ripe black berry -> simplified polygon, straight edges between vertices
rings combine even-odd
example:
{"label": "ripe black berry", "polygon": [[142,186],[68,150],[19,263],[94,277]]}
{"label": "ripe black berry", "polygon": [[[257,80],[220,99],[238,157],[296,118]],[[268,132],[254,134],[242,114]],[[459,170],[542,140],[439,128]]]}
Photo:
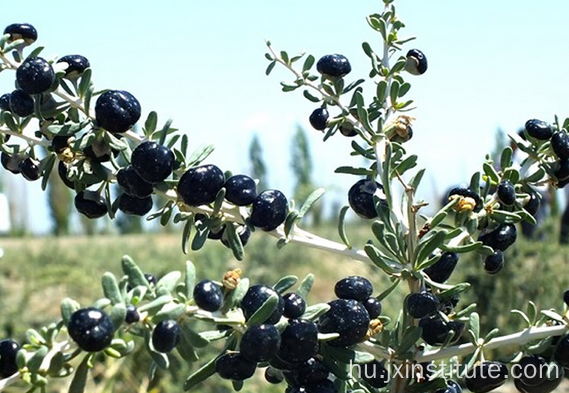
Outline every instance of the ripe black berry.
{"label": "ripe black berry", "polygon": [[340,132],[343,136],[349,137],[353,137],[357,135],[357,133],[354,128],[354,126],[351,122],[345,121],[347,122],[342,123],[339,128]]}
{"label": "ripe black berry", "polygon": [[370,320],[369,314],[361,303],[354,300],[344,299],[340,299],[329,302],[330,308],[327,312],[320,317],[319,322],[319,328],[321,333],[330,333],[335,332],[339,333],[339,337],[327,342],[332,346],[350,346],[358,343],[364,341],[369,326]]}
{"label": "ripe black berry", "polygon": [[306,303],[304,299],[296,293],[292,292],[283,295],[284,305],[284,311],[283,315],[287,318],[293,319],[298,318],[303,315],[306,309]]}
{"label": "ripe black berry", "polygon": [[322,75],[331,79],[340,78],[346,75],[351,72],[351,66],[348,60],[345,56],[338,54],[329,54],[331,55],[326,55],[319,59],[317,63],[317,71],[322,74]]}
{"label": "ripe black berry", "polygon": [[10,43],[19,39],[23,39],[26,44],[30,45],[37,40],[38,35],[36,29],[31,24],[23,23],[17,23],[9,25],[5,28],[3,34],[10,34],[10,37],[8,41]]}
{"label": "ripe black berry", "polygon": [[271,360],[277,353],[281,344],[281,337],[277,328],[271,324],[261,324],[263,325],[250,326],[243,335],[240,344],[240,352],[243,357],[251,362],[262,362]]}
{"label": "ripe black berry", "polygon": [[559,339],[556,346],[553,357],[556,362],[565,369],[569,369],[569,333]]}
{"label": "ripe black berry", "polygon": [[353,299],[359,301],[363,301],[371,296],[373,289],[371,282],[367,278],[359,276],[350,276],[340,280],[335,284],[334,291],[337,297],[343,299]]}
{"label": "ripe black berry", "polygon": [[152,141],[146,141],[137,146],[132,153],[131,164],[138,175],[146,182],[153,184],[163,181],[172,173],[175,159],[172,151],[167,147]]}
{"label": "ripe black berry", "polygon": [[539,209],[540,205],[540,198],[538,193],[534,191],[528,192],[529,196],[529,197],[527,201],[524,206],[524,209],[534,217],[537,213]]}
{"label": "ripe black berry", "polygon": [[83,153],[90,161],[99,162],[108,162],[111,158],[111,153],[115,158],[119,153],[120,151],[113,149],[109,147],[102,141],[95,141],[94,143],[88,146],[83,149]]}
{"label": "ripe black berry", "polygon": [[407,301],[407,310],[412,317],[417,318],[421,318],[425,317],[434,313],[438,310],[439,302],[438,298],[430,292],[423,291],[425,292],[414,293],[408,296]]}
{"label": "ripe black berry", "polygon": [[[248,242],[250,238],[251,234],[251,230],[246,226],[238,226],[236,230],[236,232],[239,238],[242,245],[243,246],[245,246]],[[220,239],[222,244],[228,248],[230,248],[230,244],[228,240],[223,236]],[[221,230],[222,236],[224,231],[225,230]]]}
{"label": "ripe black berry", "polygon": [[321,131],[326,129],[329,116],[327,109],[323,108],[316,108],[309,117],[309,121],[311,125],[314,129],[319,130]]}
{"label": "ripe black berry", "polygon": [[425,73],[428,67],[427,59],[423,52],[418,49],[412,49],[407,52],[406,57],[405,69],[410,73],[414,75],[420,75]]}
{"label": "ripe black berry", "polygon": [[295,375],[295,382],[300,386],[312,386],[324,381],[329,377],[330,371],[323,361],[319,360],[318,358],[313,357],[299,364],[293,371]]}
{"label": "ripe black berry", "polygon": [[78,212],[86,216],[91,219],[99,218],[107,214],[108,210],[105,200],[98,192],[89,190],[85,190],[78,193],[77,194],[74,199],[74,204]]}
{"label": "ripe black berry", "polygon": [[499,272],[503,268],[504,264],[504,256],[502,250],[497,250],[492,254],[487,256],[484,260],[484,269],[487,273],[491,274],[495,274]]}
{"label": "ripe black berry", "polygon": [[285,221],[288,213],[288,201],[284,194],[278,190],[266,190],[257,196],[253,203],[250,218],[250,223],[254,226],[259,228],[264,231],[271,231],[275,229]]}
{"label": "ripe black berry", "polygon": [[438,261],[424,270],[431,280],[438,283],[443,283],[449,279],[457,264],[459,257],[457,253],[451,252],[444,252],[441,256]]}
{"label": "ripe black berry", "polygon": [[128,305],[126,309],[125,322],[128,324],[132,324],[138,322],[140,319],[140,315],[136,307],[132,305]]}
{"label": "ripe black berry", "polygon": [[173,350],[180,341],[181,339],[181,327],[176,321],[172,320],[163,320],[156,324],[152,333],[152,343],[155,350],[162,353],[167,353]]}
{"label": "ripe black berry", "polygon": [[381,388],[385,387],[389,383],[390,379],[388,370],[384,366],[384,365],[376,360],[372,361],[372,362],[361,365],[360,372],[360,377],[366,382],[370,385],[375,388]]}
{"label": "ripe black berry", "polygon": [[478,240],[482,241],[483,244],[489,246],[495,250],[499,250],[504,251],[509,247],[516,241],[517,235],[517,230],[515,224],[504,223],[499,225],[496,229],[482,232],[479,237]]}
{"label": "ripe black berry", "polygon": [[18,369],[16,362],[16,357],[18,352],[20,348],[19,344],[15,341],[11,339],[4,339],[0,341],[0,379],[6,378],[16,373]]}
{"label": "ripe black berry", "polygon": [[546,374],[547,378],[537,385],[533,386],[527,385],[523,383],[521,379],[517,378],[514,379],[514,384],[517,390],[522,393],[550,393],[554,391],[560,384],[564,377],[564,369],[556,364],[552,362],[550,371]]}
{"label": "ripe black berry", "polygon": [[63,183],[69,188],[71,189],[75,189],[75,185],[74,181],[68,178],[67,175],[67,168],[66,164],[62,161],[59,161],[58,166],[58,174]]}
{"label": "ripe black berry", "polygon": [[373,297],[369,297],[362,302],[363,305],[368,312],[370,319],[375,319],[379,317],[382,311],[382,306],[380,302],[377,298]]}
{"label": "ripe black berry", "polygon": [[255,181],[251,177],[244,175],[235,175],[226,180],[224,186],[226,190],[225,198],[230,202],[237,206],[246,206],[252,204],[257,196],[256,185]]}
{"label": "ripe black berry", "polygon": [[497,388],[504,384],[508,376],[508,371],[505,365],[499,362],[487,361],[475,365],[471,371],[466,374],[465,381],[466,386],[472,393],[485,393]]}
{"label": "ripe black berry", "polygon": [[239,381],[245,380],[250,378],[254,375],[256,368],[256,364],[247,360],[239,353],[227,353],[220,356],[215,362],[216,371],[221,378]]}
{"label": "ripe black berry", "polygon": [[0,155],[0,160],[3,167],[7,170],[14,174],[20,174],[19,164],[27,157],[22,154],[15,154],[11,155],[7,153],[3,152]]}
{"label": "ripe black berry", "polygon": [[153,186],[149,183],[142,179],[136,172],[133,167],[129,165],[129,166],[120,169],[117,173],[117,180],[118,184],[122,187],[125,193],[131,196],[139,198],[143,198],[147,197],[151,195],[153,191]]}
{"label": "ripe black berry", "polygon": [[156,276],[150,273],[144,273],[144,276],[150,286],[154,286],[157,284],[157,280]]}
{"label": "ripe black berry", "polygon": [[502,204],[506,206],[510,206],[514,204],[516,200],[516,196],[514,186],[509,180],[505,180],[500,182],[497,189],[497,194],[499,199]]}
{"label": "ripe black berry", "polygon": [[563,159],[569,159],[569,135],[564,131],[557,131],[552,134],[551,140],[551,146],[554,152],[558,158]]}
{"label": "ripe black berry", "polygon": [[113,133],[121,133],[129,130],[139,119],[141,115],[141,107],[139,101],[129,92],[117,90],[109,90],[99,96],[96,102],[95,109],[96,120],[99,125],[106,130]]}
{"label": "ripe black berry", "polygon": [[129,195],[125,193],[119,196],[119,202],[118,209],[125,214],[139,216],[143,216],[150,212],[153,206],[153,201],[151,196],[140,198],[134,197]]}
{"label": "ripe black berry", "polygon": [[6,93],[2,95],[0,97],[0,110],[10,112],[10,93]]}
{"label": "ripe black berry", "polygon": [[453,380],[447,380],[447,384],[446,388],[439,389],[434,392],[436,393],[462,393],[462,389],[458,383]]}
{"label": "ripe black berry", "polygon": [[420,318],[419,325],[422,329],[422,339],[428,344],[434,346],[442,345],[451,331],[455,332],[450,340],[451,343],[457,341],[460,337],[464,328],[464,323],[457,321],[452,321],[446,322],[437,314],[422,318]]}
{"label": "ripe black berry", "polygon": [[567,290],[565,290],[563,294],[563,300],[566,305],[569,306],[569,289]]}
{"label": "ripe black berry", "polygon": [[455,205],[455,209],[458,211],[473,211],[477,212],[481,210],[483,206],[482,200],[479,195],[475,192],[467,188],[461,187],[457,187],[450,190],[448,196],[448,200],[449,202],[455,198],[460,197],[464,197],[462,201]]}
{"label": "ripe black berry", "polygon": [[21,161],[19,165],[19,170],[22,175],[25,179],[29,181],[33,181],[38,180],[41,176],[40,165],[40,161],[30,157],[28,157]]}
{"label": "ripe black berry", "polygon": [[277,384],[281,383],[284,379],[284,376],[281,370],[275,368],[271,366],[270,366],[265,369],[265,375],[264,373],[265,379],[266,381],[272,384]]}
{"label": "ripe black berry", "polygon": [[539,140],[548,140],[552,137],[553,131],[550,125],[543,121],[536,119],[529,119],[525,124],[525,129],[528,134],[532,137]]}
{"label": "ripe black berry", "polygon": [[383,186],[376,181],[365,179],[361,179],[354,184],[349,190],[348,195],[348,201],[350,206],[359,217],[370,219],[375,218],[379,215],[376,210],[373,196],[375,195],[380,198],[380,203],[384,205],[386,204],[383,192]]}
{"label": "ripe black berry", "polygon": [[531,386],[537,386],[544,382],[547,378],[547,373],[548,365],[543,357],[536,355],[532,355],[528,356],[524,356],[517,364],[513,366],[513,370],[515,367],[516,375],[524,385]]}
{"label": "ripe black berry", "polygon": [[77,310],[71,316],[67,327],[69,335],[77,344],[83,350],[89,352],[95,352],[100,351],[109,346],[113,338],[114,327],[110,318],[103,310],[92,307]]}
{"label": "ripe black berry", "polygon": [[19,89],[14,91],[10,95],[10,108],[11,112],[21,117],[25,117],[30,115],[34,113],[34,100],[30,95]]}
{"label": "ripe black berry", "polygon": [[264,285],[254,285],[249,288],[242,300],[241,307],[244,313],[246,319],[248,319],[273,295],[278,295],[279,299],[278,305],[272,314],[264,321],[262,323],[276,324],[282,316],[284,311],[284,301],[280,295],[272,288]]}
{"label": "ripe black berry", "polygon": [[281,344],[278,353],[278,357],[285,362],[294,363],[304,362],[318,353],[318,329],[315,323],[306,320],[292,319],[281,335]]}
{"label": "ripe black berry", "polygon": [[215,165],[208,164],[188,169],[182,176],[179,181],[177,190],[179,196],[185,204],[192,206],[198,206],[214,202],[217,194],[224,185],[225,181],[224,173]]}
{"label": "ripe black berry", "polygon": [[562,188],[569,183],[569,160],[565,159],[562,159],[557,162],[556,167],[554,171],[554,176],[556,177],[557,181],[557,186],[558,188]]}
{"label": "ripe black berry", "polygon": [[16,80],[21,90],[28,94],[39,94],[45,92],[50,89],[55,79],[55,73],[51,64],[41,57],[32,57],[26,59],[18,68],[16,72]]}
{"label": "ripe black berry", "polygon": [[203,280],[197,284],[194,288],[193,293],[193,297],[194,301],[198,307],[206,311],[214,312],[218,310],[222,307],[223,301],[223,294],[219,286],[210,280]]}
{"label": "ripe black berry", "polygon": [[90,63],[88,59],[81,55],[67,55],[60,58],[56,63],[67,63],[68,65],[65,71],[65,78],[72,80],[76,80],[86,69],[90,67]]}

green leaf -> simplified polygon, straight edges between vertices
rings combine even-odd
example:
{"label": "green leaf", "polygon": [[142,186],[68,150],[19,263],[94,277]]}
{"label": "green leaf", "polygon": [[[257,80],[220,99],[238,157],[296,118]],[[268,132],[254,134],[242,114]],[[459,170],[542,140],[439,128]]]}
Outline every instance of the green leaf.
{"label": "green leaf", "polygon": [[75,371],[71,384],[69,388],[68,393],[82,393],[85,391],[89,366],[90,359],[92,354],[87,354],[83,359]]}
{"label": "green leaf", "polygon": [[392,171],[391,178],[395,177],[395,174],[403,175],[406,171],[410,169],[415,167],[417,164],[417,155],[410,155],[404,160],[395,166]]}
{"label": "green leaf", "polygon": [[199,348],[203,348],[207,346],[210,341],[205,338],[194,330],[191,326],[191,319],[187,318],[183,318],[180,324],[183,335],[190,344],[194,347]]}
{"label": "green leaf", "polygon": [[484,163],[483,164],[483,170],[486,176],[488,176],[491,181],[496,184],[500,182],[500,178],[496,170],[493,166],[486,162]]}
{"label": "green leaf", "polygon": [[469,243],[461,245],[451,246],[450,246],[446,244],[441,244],[440,246],[441,250],[448,252],[463,253],[480,250],[483,246],[483,242],[477,241],[475,242]]}
{"label": "green leaf", "polygon": [[496,210],[492,210],[491,217],[495,220],[501,223],[515,223],[519,222],[523,219],[522,218],[519,214],[502,210],[494,209]]}
{"label": "green leaf", "polygon": [[80,81],[78,87],[78,93],[81,98],[83,98],[91,85],[91,80],[92,72],[91,68],[86,68],[81,75]]}
{"label": "green leaf", "polygon": [[546,174],[546,172],[544,168],[540,166],[538,170],[524,178],[525,183],[535,183],[541,181]]}
{"label": "green leaf", "polygon": [[173,119],[168,119],[161,130],[159,136],[160,134],[158,143],[161,145],[164,145],[166,138],[170,132],[171,125],[173,121]]}
{"label": "green leaf", "polygon": [[234,256],[237,260],[242,261],[244,257],[244,248],[240,238],[233,223],[229,223],[224,227],[226,228],[223,235],[227,241],[228,244]]}
{"label": "green leaf", "polygon": [[310,101],[316,103],[320,102],[321,100],[321,99],[311,94],[308,90],[304,90],[303,93],[304,97]]}
{"label": "green leaf", "polygon": [[408,326],[404,332],[401,340],[395,351],[396,355],[400,355],[404,354],[414,346],[421,337],[422,333],[422,328],[415,326]]}
{"label": "green leaf", "polygon": [[114,275],[110,272],[106,272],[102,278],[102,284],[104,295],[110,300],[112,305],[123,302],[122,296],[116,279]]}
{"label": "green leaf", "polygon": [[182,273],[178,271],[171,271],[162,277],[156,284],[156,288],[165,288],[168,292],[172,292],[176,287],[179,280],[181,279]]}
{"label": "green leaf", "polygon": [[124,255],[121,261],[121,266],[124,274],[128,276],[128,280],[132,287],[139,286],[143,286],[149,289],[150,287],[148,282],[142,271],[130,256]]}
{"label": "green leaf", "polygon": [[188,243],[191,233],[192,229],[194,225],[192,220],[187,220],[185,225],[184,226],[182,236],[182,250],[184,254],[188,254]]}
{"label": "green leaf", "polygon": [[153,300],[138,307],[138,311],[141,312],[159,309],[160,308],[169,303],[173,301],[173,300],[172,296],[168,295],[162,295]]}
{"label": "green leaf", "polygon": [[500,162],[500,167],[503,171],[505,168],[509,168],[512,164],[513,149],[509,146],[506,146],[503,150],[501,155]]}
{"label": "green leaf", "polygon": [[310,55],[307,55],[309,56],[305,59],[302,69],[303,73],[304,72],[308,71],[313,65],[315,61],[315,60],[314,56]]}
{"label": "green leaf", "polygon": [[404,96],[410,90],[411,86],[411,84],[406,82],[402,84],[401,84],[399,88],[398,95],[400,98]]}
{"label": "green leaf", "polygon": [[273,313],[277,307],[279,300],[279,296],[275,294],[272,294],[255,313],[251,316],[247,322],[247,325],[250,326],[258,325],[264,323]]}
{"label": "green leaf", "polygon": [[280,54],[281,58],[285,63],[289,64],[290,62],[288,54],[286,51],[281,51]]}
{"label": "green leaf", "polygon": [[358,168],[347,166],[342,166],[335,169],[334,173],[347,174],[349,174],[363,176],[372,176],[374,175],[374,171],[370,169],[366,168]]}
{"label": "green leaf", "polygon": [[383,80],[379,82],[378,83],[376,90],[376,95],[380,103],[386,102],[385,101],[387,97],[387,89],[388,85],[386,81],[384,80]]}
{"label": "green leaf", "polygon": [[346,94],[351,91],[357,87],[361,84],[365,82],[365,79],[359,79],[355,81],[354,81],[344,88],[342,94]]}
{"label": "green leaf", "polygon": [[268,77],[274,68],[276,64],[276,61],[271,61],[273,62],[269,63],[268,68],[267,66],[265,73]]}
{"label": "green leaf", "polygon": [[420,169],[417,173],[411,180],[409,183],[409,184],[413,189],[417,190],[424,175],[425,171],[425,169]]}
{"label": "green leaf", "polygon": [[358,119],[366,130],[372,130],[371,123],[370,125],[369,119],[369,115],[367,110],[364,105],[364,99],[362,94],[360,90],[356,90],[354,96],[356,101],[357,109]]}
{"label": "green leaf", "polygon": [[427,259],[428,259],[429,255],[434,252],[438,248],[440,248],[444,241],[446,236],[446,231],[438,229],[433,229],[423,236],[417,246],[416,252],[417,258],[415,262],[415,265],[420,263]]}
{"label": "green leaf", "polygon": [[49,351],[48,347],[46,346],[41,346],[32,356],[27,362],[26,364],[28,369],[33,373],[37,373],[42,364],[44,359],[48,353]]}
{"label": "green leaf", "polygon": [[534,302],[530,300],[529,302],[528,300],[527,313],[528,317],[532,325],[536,322],[537,318],[537,307]]}
{"label": "green leaf", "polygon": [[348,238],[345,226],[345,222],[346,214],[350,208],[350,207],[346,205],[341,208],[339,216],[338,225],[338,232],[341,239],[348,249],[352,248],[351,244]]}
{"label": "green leaf", "polygon": [[199,369],[189,376],[186,380],[184,384],[184,391],[188,391],[198,384],[210,377],[216,373],[215,362],[218,358],[213,358]]}
{"label": "green leaf", "polygon": [[317,319],[322,315],[326,313],[330,308],[329,304],[323,303],[318,303],[320,304],[315,304],[307,307],[304,314],[302,315],[302,319],[307,320],[313,321]]}
{"label": "green leaf", "polygon": [[56,159],[56,154],[54,153],[50,153],[41,161],[40,170],[42,174],[42,181],[41,185],[42,191],[45,191],[47,187],[49,178],[55,163]]}
{"label": "green leaf", "polygon": [[20,133],[19,128],[10,112],[5,111],[3,112],[2,113],[2,117],[3,121],[9,129],[11,131],[18,134]]}
{"label": "green leaf", "polygon": [[395,268],[385,260],[380,251],[372,244],[369,243],[364,246],[364,250],[366,254],[372,261],[375,264],[379,267],[385,272],[390,275],[395,273],[399,270]]}
{"label": "green leaf", "polygon": [[79,303],[74,300],[70,298],[64,298],[61,303],[60,306],[61,313],[64,324],[67,325],[69,321],[72,314],[76,311],[80,309],[80,307]]}
{"label": "green leaf", "polygon": [[202,146],[193,152],[187,161],[187,165],[188,167],[192,167],[198,165],[210,155],[214,150],[214,146],[210,144],[211,145]]}
{"label": "green leaf", "polygon": [[185,361],[192,363],[200,359],[197,352],[193,346],[188,341],[184,335],[182,334],[180,341],[176,346],[176,350]]}
{"label": "green leaf", "polygon": [[373,355],[367,352],[357,351],[352,349],[346,348],[328,346],[327,351],[334,358],[342,363],[349,364],[363,364],[372,362],[375,359]]}
{"label": "green leaf", "polygon": [[563,317],[559,314],[556,312],[552,310],[541,310],[541,314],[542,314],[549,318],[562,324],[564,324],[565,323]]}
{"label": "green leaf", "polygon": [[290,275],[280,278],[277,283],[273,286],[273,289],[279,293],[282,294],[293,286],[298,282],[298,277],[293,275]]}
{"label": "green leaf", "polygon": [[396,104],[399,92],[399,87],[400,85],[398,81],[394,80],[393,80],[390,87],[390,100],[392,105],[394,105]]}
{"label": "green leaf", "polygon": [[148,115],[148,116],[145,122],[144,129],[144,134],[147,136],[151,135],[156,129],[158,119],[157,114],[155,111],[151,111]]}
{"label": "green leaf", "polygon": [[307,299],[307,297],[314,283],[314,275],[310,272],[303,280],[300,285],[296,292],[296,293],[304,299]]}
{"label": "green leaf", "polygon": [[385,290],[376,297],[379,302],[380,300],[380,302],[392,293],[397,287],[401,281],[400,279],[396,278],[394,282]]}
{"label": "green leaf", "polygon": [[118,304],[114,304],[109,314],[111,320],[115,329],[115,332],[121,326],[125,319],[126,313],[126,306],[122,303],[116,303]]}
{"label": "green leaf", "polygon": [[302,217],[306,214],[314,203],[320,199],[325,192],[325,188],[318,188],[311,193],[301,207],[299,211],[299,216]]}
{"label": "green leaf", "polygon": [[469,321],[469,328],[472,332],[474,336],[474,337],[477,341],[480,337],[480,320],[478,312],[474,312],[470,314]]}

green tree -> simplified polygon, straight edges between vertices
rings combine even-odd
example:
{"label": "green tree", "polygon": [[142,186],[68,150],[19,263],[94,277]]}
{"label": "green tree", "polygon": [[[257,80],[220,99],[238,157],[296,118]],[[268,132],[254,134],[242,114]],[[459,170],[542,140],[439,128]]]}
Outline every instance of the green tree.
{"label": "green tree", "polygon": [[267,168],[263,158],[263,152],[262,148],[261,143],[257,134],[255,133],[249,147],[249,157],[251,165],[251,175],[254,179],[258,179],[258,190],[262,191],[268,189],[267,172]]}

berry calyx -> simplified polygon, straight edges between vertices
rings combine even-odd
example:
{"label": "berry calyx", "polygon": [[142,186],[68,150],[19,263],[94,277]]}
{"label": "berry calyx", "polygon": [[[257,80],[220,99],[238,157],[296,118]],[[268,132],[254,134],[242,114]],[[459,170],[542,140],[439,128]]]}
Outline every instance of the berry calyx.
{"label": "berry calyx", "polygon": [[71,316],[67,326],[69,335],[77,344],[83,350],[89,352],[97,352],[102,350],[109,346],[113,338],[114,331],[114,327],[110,318],[103,310],[92,307],[77,310]]}
{"label": "berry calyx", "polygon": [[181,177],[178,184],[177,191],[180,198],[185,204],[192,206],[198,206],[213,203],[218,193],[224,185],[225,181],[225,177],[221,169],[214,165],[210,164],[189,168]]}
{"label": "berry calyx", "polygon": [[345,76],[351,72],[351,66],[347,58],[340,54],[329,54],[331,55],[326,55],[319,59],[317,63],[317,71],[324,76],[328,78],[333,79],[340,78]]}
{"label": "berry calyx", "polygon": [[51,64],[41,57],[32,57],[26,59],[18,68],[16,72],[16,80],[21,90],[28,94],[38,94],[43,93],[50,89],[55,79],[55,73]]}
{"label": "berry calyx", "polygon": [[19,344],[15,341],[11,339],[4,339],[0,341],[0,378],[6,378],[16,373],[18,369],[16,362],[16,357],[18,352],[20,348]]}
{"label": "berry calyx", "polygon": [[412,49],[407,52],[406,56],[405,69],[408,72],[413,75],[421,75],[425,73],[428,67],[427,59],[423,52],[418,49]]}
{"label": "berry calyx", "polygon": [[312,127],[317,130],[321,131],[326,130],[329,117],[329,113],[326,108],[318,108],[313,111],[309,117],[309,121]]}
{"label": "berry calyx", "polygon": [[318,329],[315,323],[309,321],[297,319],[292,319],[281,334],[281,344],[278,353],[278,357],[285,362],[294,363],[303,362],[315,356],[318,352]]}
{"label": "berry calyx", "polygon": [[485,393],[495,389],[504,384],[508,376],[508,371],[506,367],[503,363],[492,361],[487,361],[475,365],[471,371],[466,374],[465,381],[466,386],[472,393]]}
{"label": "berry calyx", "polygon": [[227,353],[220,356],[215,362],[215,368],[217,373],[221,378],[238,381],[249,379],[254,375],[256,368],[256,364],[247,360],[239,353]]}
{"label": "berry calyx", "polygon": [[126,193],[119,196],[118,209],[125,214],[130,215],[140,216],[144,216],[150,212],[153,206],[153,201],[151,195],[143,198],[139,198],[131,196]]}
{"label": "berry calyx", "polygon": [[253,203],[250,218],[250,223],[254,226],[259,228],[264,231],[271,231],[275,229],[285,221],[288,213],[288,201],[284,194],[278,190],[266,190],[257,196]]}
{"label": "berry calyx", "polygon": [[532,137],[539,140],[548,140],[552,137],[553,133],[551,126],[547,123],[543,121],[536,119],[529,119],[525,124],[525,129],[528,134]]}
{"label": "berry calyx", "polygon": [[19,89],[14,91],[10,95],[10,111],[15,114],[21,117],[25,117],[29,116],[34,113],[34,100],[30,95]]}
{"label": "berry calyx", "polygon": [[337,297],[343,299],[351,299],[359,301],[363,301],[370,297],[373,291],[373,288],[371,283],[367,278],[359,276],[350,276],[340,280],[335,284],[334,291]]}
{"label": "berry calyx", "polygon": [[385,196],[383,192],[383,186],[376,181],[365,179],[361,179],[354,184],[348,191],[348,201],[350,206],[355,213],[362,218],[371,219],[376,218],[378,214],[375,207],[374,195],[378,197],[381,204],[386,205]]}
{"label": "berry calyx", "polygon": [[122,133],[127,131],[133,127],[136,122],[140,119],[141,113],[141,107],[139,101],[130,93],[126,91],[116,90],[109,90],[99,96],[95,105],[95,110],[96,120],[100,127],[112,133]]}
{"label": "berry calyx", "polygon": [[155,350],[162,353],[167,353],[173,350],[181,340],[181,327],[176,321],[172,320],[163,320],[156,324],[153,330],[152,335],[152,344]]}
{"label": "berry calyx", "polygon": [[444,252],[436,262],[432,265],[423,270],[429,277],[433,281],[439,283],[443,283],[449,279],[456,266],[458,262],[459,258],[458,254],[453,252]]}
{"label": "berry calyx", "polygon": [[68,65],[65,71],[65,75],[64,77],[71,80],[75,80],[81,76],[86,69],[90,67],[90,63],[88,59],[81,55],[67,55],[60,58],[56,63],[67,63]]}
{"label": "berry calyx", "polygon": [[248,319],[273,295],[278,295],[279,301],[276,308],[270,316],[264,321],[262,323],[276,324],[282,316],[284,311],[284,301],[280,295],[272,288],[264,285],[254,285],[249,288],[242,300],[241,307],[244,313],[246,319]]}
{"label": "berry calyx", "polygon": [[423,291],[425,292],[414,293],[408,296],[407,301],[407,310],[412,317],[417,318],[422,318],[435,313],[438,309],[439,305],[439,301],[437,297],[430,292]]}
{"label": "berry calyx", "polygon": [[340,336],[327,342],[330,346],[340,346],[347,347],[364,341],[370,322],[370,318],[368,313],[362,304],[354,300],[348,299],[338,299],[328,303],[331,308],[319,318],[319,330],[323,333],[339,333]]}
{"label": "berry calyx", "polygon": [[517,230],[514,224],[507,223],[503,223],[493,230],[483,231],[480,235],[478,239],[485,245],[489,246],[495,250],[499,250],[504,251],[509,247],[516,241],[517,235]]}
{"label": "berry calyx", "polygon": [[243,335],[240,344],[240,352],[243,357],[251,362],[262,362],[271,360],[277,353],[281,344],[281,336],[277,328],[271,324],[261,324],[263,325],[250,326]]}
{"label": "berry calyx", "polygon": [[497,195],[501,203],[506,206],[512,206],[516,201],[516,196],[514,186],[509,180],[504,180],[499,183],[497,190]]}
{"label": "berry calyx", "polygon": [[198,307],[206,311],[212,312],[217,311],[222,307],[223,301],[223,294],[220,287],[210,280],[203,280],[197,284],[194,288],[193,293],[193,297],[194,301]]}
{"label": "berry calyx", "polygon": [[251,177],[244,175],[234,175],[225,181],[224,186],[226,190],[225,198],[230,202],[237,206],[247,206],[253,203],[253,202],[257,196],[256,185],[255,181]]}
{"label": "berry calyx", "polygon": [[118,184],[122,187],[125,193],[133,197],[142,198],[148,197],[152,194],[153,190],[152,184],[147,182],[140,177],[131,165],[120,169],[117,173],[117,180]]}
{"label": "berry calyx", "polygon": [[373,297],[369,297],[362,302],[362,304],[368,312],[370,319],[375,319],[379,317],[382,311],[382,307],[381,303],[377,298]]}
{"label": "berry calyx", "polygon": [[30,45],[36,41],[38,37],[37,31],[33,25],[26,23],[15,23],[10,25],[5,28],[3,34],[10,34],[10,37],[8,41],[10,43],[19,39],[23,39],[26,45]]}
{"label": "berry calyx", "polygon": [[298,318],[303,315],[306,309],[306,303],[304,299],[296,293],[292,292],[283,295],[284,307],[284,311],[283,315],[287,318],[294,319]]}
{"label": "berry calyx", "polygon": [[154,184],[165,180],[172,173],[175,160],[174,154],[167,146],[161,145],[153,141],[146,141],[137,146],[132,153],[131,164],[134,169],[141,179],[142,179],[148,183]]}
{"label": "berry calyx", "polygon": [[492,254],[487,256],[484,260],[484,269],[487,273],[492,275],[497,273],[503,268],[504,264],[504,256],[502,250],[497,250]]}
{"label": "berry calyx", "polygon": [[458,198],[459,202],[454,206],[454,209],[459,212],[468,211],[472,211],[477,212],[481,210],[483,206],[482,200],[479,195],[475,192],[467,188],[461,187],[457,187],[450,190],[448,196],[448,202]]}
{"label": "berry calyx", "polygon": [[29,181],[33,181],[37,180],[41,177],[40,162],[34,158],[28,157],[21,161],[19,165],[19,170],[22,175],[25,179]]}
{"label": "berry calyx", "polygon": [[105,200],[98,192],[89,190],[85,190],[78,193],[77,194],[74,199],[74,204],[78,212],[82,214],[91,219],[99,218],[107,214],[108,208]]}

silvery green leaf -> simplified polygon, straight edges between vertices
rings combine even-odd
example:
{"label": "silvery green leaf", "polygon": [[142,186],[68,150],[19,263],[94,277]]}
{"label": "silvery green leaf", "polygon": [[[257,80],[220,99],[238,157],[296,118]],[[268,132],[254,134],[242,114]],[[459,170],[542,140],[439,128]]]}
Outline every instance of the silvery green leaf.
{"label": "silvery green leaf", "polygon": [[293,275],[289,275],[289,276],[282,277],[273,287],[277,292],[281,294],[292,287],[293,286],[298,282],[298,277],[297,277]]}
{"label": "silvery green leaf", "polygon": [[102,278],[102,282],[103,292],[105,296],[110,300],[112,304],[122,303],[123,301],[121,293],[115,276],[109,272],[105,272]]}
{"label": "silvery green leaf", "polygon": [[87,354],[81,362],[75,371],[74,376],[72,380],[69,388],[68,393],[82,393],[85,391],[89,366],[89,362],[92,354]]}
{"label": "silvery green leaf", "polygon": [[213,358],[199,369],[189,376],[186,380],[184,384],[184,391],[188,391],[201,382],[205,380],[210,377],[216,373],[215,362],[217,358]]}
{"label": "silvery green leaf", "polygon": [[300,285],[296,292],[296,293],[304,299],[307,299],[307,297],[314,283],[314,275],[310,272],[303,280]]}

